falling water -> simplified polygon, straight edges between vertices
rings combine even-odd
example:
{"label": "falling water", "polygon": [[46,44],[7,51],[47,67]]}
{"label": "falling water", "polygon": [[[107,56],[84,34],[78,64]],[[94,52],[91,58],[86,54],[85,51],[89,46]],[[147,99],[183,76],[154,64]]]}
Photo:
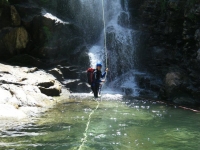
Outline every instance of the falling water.
{"label": "falling water", "polygon": [[[107,77],[108,78],[107,87],[112,91],[121,92],[122,90],[125,94],[137,96],[139,90],[135,81],[135,73],[136,75],[135,66],[135,48],[137,37],[137,31],[131,30],[128,8],[128,0],[104,0],[104,14],[106,27],[107,51],[108,61],[108,65],[110,72]],[[96,62],[100,61],[105,64],[105,59],[104,38],[105,40],[104,30],[102,0],[69,0],[67,1],[61,0],[58,8],[67,11],[66,15],[71,14],[65,18],[71,18],[75,24],[84,29],[85,42],[89,45],[89,55],[91,63],[91,67],[95,67]],[[52,17],[50,14],[42,12],[47,17]],[[64,18],[63,15],[59,17]],[[65,22],[68,19],[64,19]],[[55,19],[61,21],[63,20]]]}
{"label": "falling water", "polygon": [[[123,90],[127,94],[131,94],[137,97],[138,93],[138,89],[135,82],[134,71],[135,73],[134,66],[134,49],[135,45],[134,40],[135,31],[129,28],[130,25],[127,1],[125,0],[122,8],[121,0],[111,0],[109,1],[105,1],[104,8],[105,12],[106,30],[107,41],[108,57],[108,62],[110,71],[110,75],[108,76],[109,80],[109,88],[117,90]],[[90,48],[89,53],[92,68],[95,67],[95,62],[100,61],[105,62],[104,39],[103,28],[100,36],[100,40]]]}

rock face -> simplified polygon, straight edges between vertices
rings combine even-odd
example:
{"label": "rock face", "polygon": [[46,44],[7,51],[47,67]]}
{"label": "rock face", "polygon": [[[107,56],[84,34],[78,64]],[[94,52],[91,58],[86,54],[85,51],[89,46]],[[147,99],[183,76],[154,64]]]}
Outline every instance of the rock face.
{"label": "rock face", "polygon": [[[18,1],[10,0],[9,3],[4,0],[2,0],[2,3],[0,3],[0,60],[5,61],[19,54],[27,54],[46,61],[55,61],[63,59],[66,59],[73,64],[80,65],[84,67],[89,65],[89,57],[87,53],[88,50],[85,44],[84,32],[84,28],[79,27],[75,23],[63,21],[55,16],[54,15],[55,13],[50,9],[56,9],[53,7],[49,8],[47,12],[40,4],[49,4],[46,2],[40,1],[20,0]],[[53,5],[54,1],[51,1]],[[67,18],[64,19],[68,20]]]}
{"label": "rock face", "polygon": [[12,55],[18,53],[20,53],[20,50],[25,49],[27,44],[29,40],[28,34],[25,28],[21,27],[17,27],[17,28],[12,29],[8,34],[7,33],[3,39],[4,45],[5,43],[6,48],[10,53]]}
{"label": "rock face", "polygon": [[138,61],[138,67],[146,70],[154,76],[156,76],[159,80],[163,80],[163,87],[160,91],[160,96],[164,99],[177,102],[181,104],[182,99],[184,104],[188,100],[183,100],[183,97],[189,97],[188,102],[192,105],[196,104],[200,104],[198,90],[199,85],[200,87],[199,76],[200,71],[199,62],[200,37],[199,30],[200,16],[199,10],[200,6],[200,2],[195,0],[193,1],[183,1],[159,0],[161,1],[153,0],[143,0],[139,1],[138,0],[134,1],[129,1],[129,4],[132,17],[132,24],[135,29],[143,33],[140,37],[140,44],[139,44],[136,52]]}
{"label": "rock face", "polygon": [[15,7],[14,6],[10,6],[11,11],[11,15],[12,25],[15,26],[19,26],[21,23],[21,19]]}
{"label": "rock face", "polygon": [[63,73],[57,68],[52,68],[54,69],[48,70],[48,74],[49,73],[56,77],[59,81],[63,81],[64,80]]}
{"label": "rock face", "polygon": [[[7,65],[0,64],[0,92],[1,96],[0,105],[0,118],[7,118],[7,119],[16,117],[17,116],[19,118],[23,118],[30,117],[23,111],[25,107],[27,112],[28,110],[32,110],[32,108],[37,108],[38,110],[38,111],[33,111],[34,115],[38,113],[39,109],[40,107],[42,109],[50,107],[51,105],[55,103],[55,99],[49,96],[58,96],[60,95],[62,86],[61,85],[52,75],[48,74],[43,71],[39,70],[35,67],[36,68],[19,67],[15,66],[15,67]],[[67,99],[67,94],[66,97]]]}

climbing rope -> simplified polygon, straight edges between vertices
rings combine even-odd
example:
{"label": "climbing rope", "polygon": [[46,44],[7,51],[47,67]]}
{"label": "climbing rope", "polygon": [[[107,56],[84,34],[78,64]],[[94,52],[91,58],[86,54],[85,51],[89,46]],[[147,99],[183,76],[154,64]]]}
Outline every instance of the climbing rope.
{"label": "climbing rope", "polygon": [[102,6],[103,18],[104,32],[104,47],[106,62],[106,69],[108,66],[108,62],[107,49],[107,41],[106,28],[105,14],[104,5],[104,0],[102,0]]}
{"label": "climbing rope", "polygon": [[[102,0],[102,8],[103,18],[103,22],[104,30],[103,28],[104,34],[104,46],[105,60],[106,61],[105,66],[106,70],[108,67],[108,59],[107,46],[107,42],[106,27],[105,13],[104,6],[104,0]],[[105,82],[107,78],[107,72],[105,76]],[[101,88],[102,89],[104,84],[103,83]],[[102,100],[102,95],[101,97],[101,102]]]}
{"label": "climbing rope", "polygon": [[[88,130],[91,120],[91,118],[94,113],[99,107],[100,104],[98,100],[94,100],[97,102],[97,106],[96,107],[89,115],[85,130],[85,133],[82,135],[84,135],[84,139],[83,137],[81,141],[82,142],[79,148],[77,149],[80,150],[81,150],[84,145],[87,141],[87,136],[88,138],[87,134]],[[104,47],[106,62],[106,68],[108,67],[108,63],[107,50],[107,43],[106,30],[106,26],[105,15],[104,4],[104,0],[102,0],[102,7],[103,17],[104,33]],[[106,81],[107,75],[107,74],[106,72],[105,79]],[[100,98],[102,102],[102,95]],[[103,85],[105,84],[103,84],[101,88],[103,88]]]}
{"label": "climbing rope", "polygon": [[85,143],[86,141],[87,143],[87,133],[90,123],[92,114],[94,114],[94,113],[98,108],[100,104],[96,99],[97,104],[96,108],[89,114],[88,121],[86,125],[84,136],[84,139],[83,137],[81,141],[82,143],[79,148],[78,150],[81,150]]}

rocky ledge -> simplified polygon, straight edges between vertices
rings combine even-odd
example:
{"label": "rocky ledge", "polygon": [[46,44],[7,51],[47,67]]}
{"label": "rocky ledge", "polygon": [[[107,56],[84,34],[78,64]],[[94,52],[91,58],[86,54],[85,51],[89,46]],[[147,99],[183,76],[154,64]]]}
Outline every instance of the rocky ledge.
{"label": "rocky ledge", "polygon": [[50,108],[57,102],[62,99],[66,99],[69,97],[69,93],[66,89],[62,88],[61,82],[58,82],[54,76],[50,74],[45,72],[44,70],[40,70],[35,67],[31,68],[25,67],[12,66],[3,64],[0,64],[0,93],[1,97],[0,106],[0,118],[1,122],[0,125],[0,129],[5,127],[8,122],[21,122],[28,122],[34,117],[40,114],[49,108]]}

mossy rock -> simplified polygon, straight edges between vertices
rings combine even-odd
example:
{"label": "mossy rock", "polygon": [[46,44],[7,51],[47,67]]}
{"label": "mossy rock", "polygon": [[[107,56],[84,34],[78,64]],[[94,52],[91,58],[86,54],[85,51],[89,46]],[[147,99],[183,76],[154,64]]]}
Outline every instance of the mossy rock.
{"label": "mossy rock", "polygon": [[0,7],[2,7],[6,5],[10,5],[9,4],[8,0],[0,0]]}

